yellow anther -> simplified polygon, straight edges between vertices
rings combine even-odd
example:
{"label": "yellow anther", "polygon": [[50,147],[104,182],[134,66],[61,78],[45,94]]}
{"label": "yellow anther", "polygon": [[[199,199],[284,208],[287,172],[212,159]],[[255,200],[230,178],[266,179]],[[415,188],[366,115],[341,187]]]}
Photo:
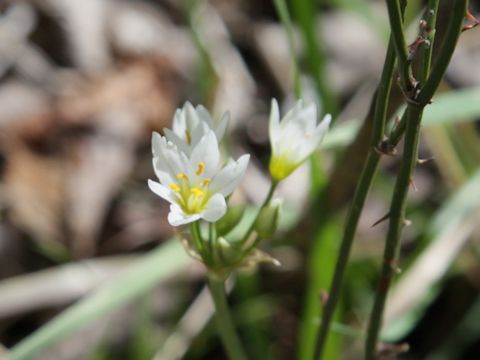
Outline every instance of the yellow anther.
{"label": "yellow anther", "polygon": [[177,179],[181,180],[185,180],[188,181],[188,178],[186,174],[182,173],[179,173],[176,175]]}
{"label": "yellow anther", "polygon": [[211,180],[208,178],[207,178],[203,180],[202,185],[203,187],[207,187],[209,184]]}
{"label": "yellow anther", "polygon": [[205,193],[201,190],[197,188],[194,187],[190,189],[190,192],[193,194],[198,197],[202,197],[204,194]]}
{"label": "yellow anther", "polygon": [[176,184],[174,183],[170,183],[170,187],[174,192],[178,192],[180,191],[180,187]]}
{"label": "yellow anther", "polygon": [[197,172],[196,170],[196,175],[198,176],[202,174],[205,168],[205,164],[203,162],[199,162],[198,165]]}
{"label": "yellow anther", "polygon": [[192,140],[191,137],[190,131],[187,129],[186,128],[185,133],[186,141],[188,145],[190,145]]}

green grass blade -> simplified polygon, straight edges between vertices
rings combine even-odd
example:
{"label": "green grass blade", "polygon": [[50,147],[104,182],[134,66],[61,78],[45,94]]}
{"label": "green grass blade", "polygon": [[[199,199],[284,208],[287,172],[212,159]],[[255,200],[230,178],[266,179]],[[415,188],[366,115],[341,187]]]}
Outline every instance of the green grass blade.
{"label": "green grass blade", "polygon": [[161,281],[178,271],[193,261],[186,253],[177,240],[171,240],[145,256],[108,285],[102,287],[60,314],[54,319],[12,348],[8,360],[14,360],[31,359],[41,351],[59,342],[67,336],[72,334],[78,329],[103,315],[110,313],[121,306],[151,289]]}

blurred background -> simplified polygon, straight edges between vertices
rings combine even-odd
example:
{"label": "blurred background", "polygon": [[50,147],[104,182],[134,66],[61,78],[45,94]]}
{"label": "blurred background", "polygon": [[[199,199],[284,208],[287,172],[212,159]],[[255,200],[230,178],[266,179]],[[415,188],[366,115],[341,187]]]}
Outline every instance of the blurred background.
{"label": "blurred background", "polygon": [[[133,0],[6,0],[0,2],[0,338],[3,356],[12,348],[21,359],[225,359],[211,320],[213,311],[204,288],[204,268],[185,255],[166,220],[167,204],[148,190],[146,180],[152,178],[150,133],[169,126],[174,111],[186,101],[207,106],[217,120],[226,109],[231,113],[227,151],[235,158],[246,151],[253,155],[246,176],[232,201],[258,204],[268,191],[268,115],[271,98],[277,97],[285,110],[294,102],[294,70],[286,33],[271,1]],[[321,152],[281,184],[277,194],[286,200],[278,236],[261,246],[283,264],[281,268],[266,266],[238,275],[231,287],[231,304],[240,333],[252,359],[309,359],[322,297],[328,288],[347,210],[368,146],[371,100],[380,76],[389,32],[384,1],[352,0],[298,0],[288,2],[294,25],[293,35],[304,97],[317,103],[321,113],[332,112],[335,122]],[[420,157],[435,160],[418,165],[409,198],[408,215],[411,224],[404,232],[400,266],[402,270],[391,292],[385,316],[384,341],[382,352],[385,358],[418,359],[479,359],[480,350],[480,148],[478,119],[480,115],[480,31],[476,29],[464,32],[439,93],[425,114]],[[361,352],[365,326],[372,303],[388,221],[371,227],[387,213],[400,156],[384,157],[361,219],[341,303],[327,351],[327,359],[358,359]],[[410,43],[415,39],[424,1],[409,0],[406,15]],[[437,39],[439,44],[451,2],[441,1]],[[389,111],[392,120],[404,98],[395,85]],[[480,2],[470,1],[470,9],[475,16]],[[411,351],[399,355],[407,342]]]}

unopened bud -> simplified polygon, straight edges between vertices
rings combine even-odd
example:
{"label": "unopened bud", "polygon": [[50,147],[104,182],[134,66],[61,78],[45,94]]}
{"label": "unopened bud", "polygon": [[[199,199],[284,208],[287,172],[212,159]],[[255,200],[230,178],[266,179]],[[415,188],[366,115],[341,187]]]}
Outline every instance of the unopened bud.
{"label": "unopened bud", "polygon": [[229,208],[225,216],[223,216],[220,220],[216,222],[216,230],[218,236],[224,236],[230,232],[241,220],[244,214],[245,210],[245,205],[240,205],[238,206],[229,207]]}
{"label": "unopened bud", "polygon": [[275,232],[277,230],[279,214],[280,213],[281,203],[282,203],[280,199],[274,199],[270,204],[262,209],[255,223],[254,228],[256,232],[260,238],[267,238],[272,236]]}

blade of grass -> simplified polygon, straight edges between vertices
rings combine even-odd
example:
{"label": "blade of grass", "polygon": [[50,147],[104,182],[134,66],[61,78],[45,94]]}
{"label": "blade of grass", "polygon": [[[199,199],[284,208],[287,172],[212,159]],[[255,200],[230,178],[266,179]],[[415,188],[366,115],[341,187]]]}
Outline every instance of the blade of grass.
{"label": "blade of grass", "polygon": [[140,260],[129,268],[115,280],[93,292],[93,293],[64,311],[55,318],[12,348],[8,360],[14,360],[31,359],[45,349],[59,342],[67,336],[72,334],[77,330],[103,315],[110,313],[119,307],[147,292],[164,280],[193,262],[186,254],[179,242],[175,240],[170,241],[147,254]]}

